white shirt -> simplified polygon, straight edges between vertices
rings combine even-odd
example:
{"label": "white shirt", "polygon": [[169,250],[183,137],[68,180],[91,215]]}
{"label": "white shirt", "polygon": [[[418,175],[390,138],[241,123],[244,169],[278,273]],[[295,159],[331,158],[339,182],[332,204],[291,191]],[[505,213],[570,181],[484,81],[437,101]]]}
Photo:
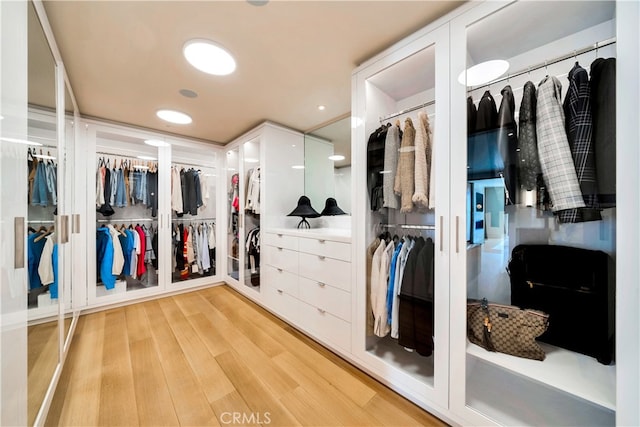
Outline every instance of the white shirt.
{"label": "white shirt", "polygon": [[46,240],[41,256],[40,262],[38,268],[38,273],[40,277],[42,285],[46,285],[50,284],[54,282],[53,262],[52,260],[55,237],[54,238],[55,233],[53,233],[48,236],[45,236]]}
{"label": "white shirt", "polygon": [[124,264],[124,256],[121,244],[119,238],[119,231],[116,230],[112,224],[107,225],[113,243],[114,253],[113,257],[112,274],[117,276],[121,274],[123,270]]}

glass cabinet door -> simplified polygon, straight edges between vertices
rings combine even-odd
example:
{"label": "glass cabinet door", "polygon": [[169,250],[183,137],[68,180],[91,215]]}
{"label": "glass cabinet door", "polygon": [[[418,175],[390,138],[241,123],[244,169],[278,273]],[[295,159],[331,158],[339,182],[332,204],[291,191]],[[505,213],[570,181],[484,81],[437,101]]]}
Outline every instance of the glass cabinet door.
{"label": "glass cabinet door", "polygon": [[448,222],[448,194],[446,177],[448,173],[448,91],[447,28],[440,28],[423,37],[399,53],[388,56],[358,74],[358,91],[364,99],[366,107],[354,121],[363,120],[363,127],[357,127],[359,153],[367,169],[358,179],[356,208],[366,220],[360,235],[365,236],[366,253],[360,263],[367,270],[362,272],[359,324],[363,326],[360,337],[353,345],[358,354],[386,375],[402,377],[413,390],[420,390],[418,398],[446,405],[448,398],[448,245],[444,235]]}
{"label": "glass cabinet door", "polygon": [[244,178],[240,181],[244,184],[241,193],[242,200],[240,204],[243,220],[243,238],[241,243],[244,256],[243,264],[244,276],[244,284],[254,289],[258,290],[260,285],[260,211],[261,205],[260,194],[261,192],[260,143],[258,138],[243,144],[243,172]]}
{"label": "glass cabinet door", "polygon": [[[454,110],[468,112],[452,118],[452,181],[456,236],[454,244],[460,246],[452,263],[452,354],[466,354],[452,366],[452,387],[465,383],[463,399],[451,402],[470,417],[485,417],[506,425],[615,425],[615,367],[612,363],[616,244],[615,143],[615,2],[578,1],[553,3],[535,2],[492,3],[480,5],[452,23],[452,51],[461,53],[452,59],[453,74],[459,79],[451,84]],[[517,24],[526,15],[528,21],[545,24],[524,28]],[[588,314],[589,319],[572,318],[567,312]],[[519,333],[505,332],[513,326]]]}
{"label": "glass cabinet door", "polygon": [[192,148],[183,147],[173,144],[171,155],[171,195],[172,269],[171,282],[176,283],[191,282],[198,279],[214,276],[216,272],[216,186],[217,179],[216,153],[209,151],[198,152]]}
{"label": "glass cabinet door", "polygon": [[227,246],[227,273],[232,279],[240,281],[240,255],[241,251],[240,232],[240,214],[241,210],[240,201],[240,174],[239,167],[240,163],[239,156],[239,149],[235,148],[226,152],[226,182],[228,218],[228,224],[226,224]]}

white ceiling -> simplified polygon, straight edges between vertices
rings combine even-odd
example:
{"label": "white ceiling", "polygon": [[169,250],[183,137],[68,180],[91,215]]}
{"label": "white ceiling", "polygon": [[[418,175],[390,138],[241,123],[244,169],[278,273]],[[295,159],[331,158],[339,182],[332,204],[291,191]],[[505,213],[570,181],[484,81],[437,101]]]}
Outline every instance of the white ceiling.
{"label": "white ceiling", "polygon": [[[45,1],[45,8],[82,114],[219,143],[226,143],[267,119],[301,131],[315,128],[349,112],[351,103],[351,73],[360,63],[460,5],[460,1],[272,1],[262,6],[255,6],[243,0],[224,1]],[[206,38],[221,44],[235,56],[238,68],[232,75],[221,77],[207,75],[191,67],[182,56],[182,45],[191,38]],[[169,125],[155,117],[155,110],[169,108],[183,111],[194,117],[191,125]],[[198,93],[198,98],[190,99],[179,94],[180,89],[189,89]],[[316,109],[319,104],[327,105],[323,112]]]}

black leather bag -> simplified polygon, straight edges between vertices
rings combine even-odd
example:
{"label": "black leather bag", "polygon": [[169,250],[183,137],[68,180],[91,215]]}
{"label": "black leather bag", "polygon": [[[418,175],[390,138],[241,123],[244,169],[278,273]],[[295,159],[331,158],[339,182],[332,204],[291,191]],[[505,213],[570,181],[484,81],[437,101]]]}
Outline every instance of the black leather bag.
{"label": "black leather bag", "polygon": [[549,325],[547,331],[537,339],[540,341],[594,357],[601,363],[607,365],[611,363],[613,359],[615,328],[614,321],[615,293],[613,261],[605,252],[557,245],[518,245],[513,249],[508,268],[511,284],[511,303],[516,306],[542,311],[549,314]]}

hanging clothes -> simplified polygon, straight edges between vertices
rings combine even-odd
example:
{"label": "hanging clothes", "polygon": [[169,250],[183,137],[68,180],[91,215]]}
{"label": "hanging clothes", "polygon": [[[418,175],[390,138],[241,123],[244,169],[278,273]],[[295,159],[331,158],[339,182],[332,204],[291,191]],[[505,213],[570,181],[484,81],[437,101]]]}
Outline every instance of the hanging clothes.
{"label": "hanging clothes", "polygon": [[45,207],[48,206],[47,186],[46,173],[46,167],[44,161],[39,161],[37,167],[34,178],[34,187],[31,204],[33,206],[41,206]]}
{"label": "hanging clothes", "polygon": [[369,296],[366,300],[366,335],[370,336],[374,335],[374,320],[372,299],[372,267],[374,254],[380,245],[381,240],[377,237],[369,246],[367,249],[366,260],[366,295]]}
{"label": "hanging clothes", "polygon": [[523,96],[519,110],[518,159],[520,182],[524,190],[531,191],[536,189],[537,183],[541,174],[537,143],[536,124],[536,106],[537,102],[535,85],[529,80],[523,87]]}
{"label": "hanging clothes", "polygon": [[154,231],[152,226],[150,230],[146,226],[142,226],[143,231],[145,236],[145,256],[144,254],[146,264],[150,264],[156,259],[156,255],[154,250],[152,246],[152,239]]}
{"label": "hanging clothes", "polygon": [[46,240],[40,232],[29,234],[27,246],[28,258],[28,271],[29,289],[35,289],[42,286],[42,282],[38,270]]}
{"label": "hanging clothes", "polygon": [[397,273],[398,259],[400,253],[404,242],[400,241],[396,246],[391,258],[389,273],[388,287],[386,300],[387,310],[387,323],[390,327],[392,324],[392,320],[393,304],[394,296],[396,289],[395,277]]}
{"label": "hanging clothes", "polygon": [[208,202],[208,200],[210,197],[209,191],[209,187],[207,182],[206,175],[200,172],[198,172],[199,180],[201,188],[200,193],[201,191],[202,201],[202,207],[206,207]]}
{"label": "hanging clothes", "polygon": [[389,124],[381,126],[370,134],[367,144],[367,190],[370,201],[370,210],[377,211],[384,206],[383,182],[383,178],[381,173],[384,169],[385,142],[388,128],[392,125]]}
{"label": "hanging clothes", "polygon": [[47,198],[51,201],[51,205],[57,205],[57,166],[51,161],[47,161],[45,167],[45,171],[47,192],[49,197]]}
{"label": "hanging clothes", "polygon": [[394,276],[394,289],[392,305],[391,322],[391,337],[398,340],[399,334],[399,314],[400,302],[399,298],[402,286],[407,259],[415,244],[415,240],[409,237],[405,237],[403,243],[403,244],[396,263],[396,270]]}
{"label": "hanging clothes", "polygon": [[99,227],[96,232],[96,238],[97,270],[100,281],[103,283],[106,289],[113,289],[115,286],[116,277],[112,273],[113,266],[114,250],[113,242],[108,227]]}
{"label": "hanging clothes", "polygon": [[57,262],[58,262],[57,255],[57,245],[55,242],[55,234],[51,234],[45,238],[46,241],[44,246],[40,263],[38,268],[38,272],[42,281],[42,286],[49,285],[50,298],[55,299],[58,297],[58,280],[57,273],[58,269]]}
{"label": "hanging clothes", "polygon": [[498,126],[498,114],[495,100],[488,89],[483,95],[478,105],[476,117],[476,132],[479,132],[496,129]]}
{"label": "hanging clothes", "polygon": [[157,172],[150,172],[146,174],[147,176],[147,188],[148,194],[147,199],[148,203],[147,207],[151,209],[151,215],[154,219],[157,215],[158,203],[158,194],[157,196],[158,188],[158,176]]}
{"label": "hanging clothes", "polygon": [[517,168],[518,168],[517,162],[518,152],[517,128],[515,118],[515,101],[511,86],[507,85],[501,91],[502,98],[498,114],[498,123],[499,129],[497,141],[497,146],[503,162],[503,166],[502,177],[504,181],[505,195],[505,203],[509,205],[518,203],[519,195],[518,189],[519,189]]}
{"label": "hanging clothes", "polygon": [[141,241],[139,233],[134,229],[130,225],[129,231],[132,234],[134,243],[131,255],[131,269],[130,274],[132,278],[137,279],[138,277],[138,262],[139,254],[141,254]]}
{"label": "hanging clothes", "polygon": [[412,201],[416,207],[424,209],[429,209],[429,184],[432,150],[432,146],[429,123],[428,117],[426,113],[422,111],[418,113],[418,121],[416,129],[415,140],[414,191]]}
{"label": "hanging clothes", "polygon": [[180,172],[177,167],[173,166],[171,169],[171,209],[173,210],[178,214],[183,214],[183,203],[182,190],[181,185]]}
{"label": "hanging clothes", "polygon": [[599,207],[603,209],[616,206],[616,58],[597,58],[590,66],[591,105],[593,122],[593,146],[594,144]]}
{"label": "hanging clothes", "polygon": [[248,258],[248,267],[251,273],[254,274],[258,273],[260,265],[260,227],[255,227],[248,232],[245,243],[245,248],[249,257]]}
{"label": "hanging clothes", "polygon": [[587,71],[576,62],[568,74],[569,86],[563,106],[565,117],[565,126],[580,188],[586,207],[581,209],[570,209],[557,212],[558,220],[562,223],[572,223],[602,220],[598,207],[597,188],[592,127],[593,123],[592,119],[589,81]]}
{"label": "hanging clothes", "polygon": [[400,158],[394,184],[394,191],[401,196],[401,213],[411,213],[413,209],[412,197],[414,193],[415,175],[415,130],[411,118],[406,118],[400,150]]}
{"label": "hanging clothes", "polygon": [[123,274],[126,276],[131,276],[131,255],[134,248],[134,240],[132,235],[129,230],[124,229],[120,231],[118,236],[122,249],[124,261],[123,268]]}
{"label": "hanging clothes", "polygon": [[373,330],[375,335],[382,337],[386,335],[383,328],[384,321],[383,320],[383,312],[381,303],[378,301],[382,298],[382,294],[386,295],[386,277],[381,272],[382,259],[386,248],[386,243],[383,239],[374,253],[372,260],[371,279],[371,291],[370,295],[372,311],[374,320]]}
{"label": "hanging clothes", "polygon": [[139,245],[136,249],[137,260],[136,275],[137,278],[141,279],[142,275],[146,273],[146,267],[144,259],[144,256],[146,252],[146,237],[144,231],[140,225],[136,225],[135,231],[138,235],[140,241]]}
{"label": "hanging clothes", "polygon": [[476,131],[477,115],[477,110],[475,105],[471,96],[467,97],[467,134],[470,135]]}
{"label": "hanging clothes", "polygon": [[564,126],[564,114],[561,103],[561,91],[562,85],[556,77],[547,77],[541,81],[538,88],[536,132],[538,137],[538,151],[542,171],[553,205],[553,211],[575,208],[581,208],[585,206],[580,189]]}
{"label": "hanging clothes", "polygon": [[260,167],[249,169],[247,176],[247,190],[245,206],[245,210],[255,214],[260,214]]}
{"label": "hanging clothes", "polygon": [[399,121],[394,125],[389,127],[387,131],[384,146],[384,155],[383,186],[383,207],[394,209],[398,209],[401,205],[398,197],[393,190],[395,177],[397,172],[398,156],[402,134]]}
{"label": "hanging clothes", "polygon": [[124,260],[124,255],[120,241],[118,237],[120,233],[117,231],[113,225],[109,224],[107,227],[109,231],[110,236],[112,240],[113,251],[112,272],[113,276],[118,276],[122,273],[125,261]]}

